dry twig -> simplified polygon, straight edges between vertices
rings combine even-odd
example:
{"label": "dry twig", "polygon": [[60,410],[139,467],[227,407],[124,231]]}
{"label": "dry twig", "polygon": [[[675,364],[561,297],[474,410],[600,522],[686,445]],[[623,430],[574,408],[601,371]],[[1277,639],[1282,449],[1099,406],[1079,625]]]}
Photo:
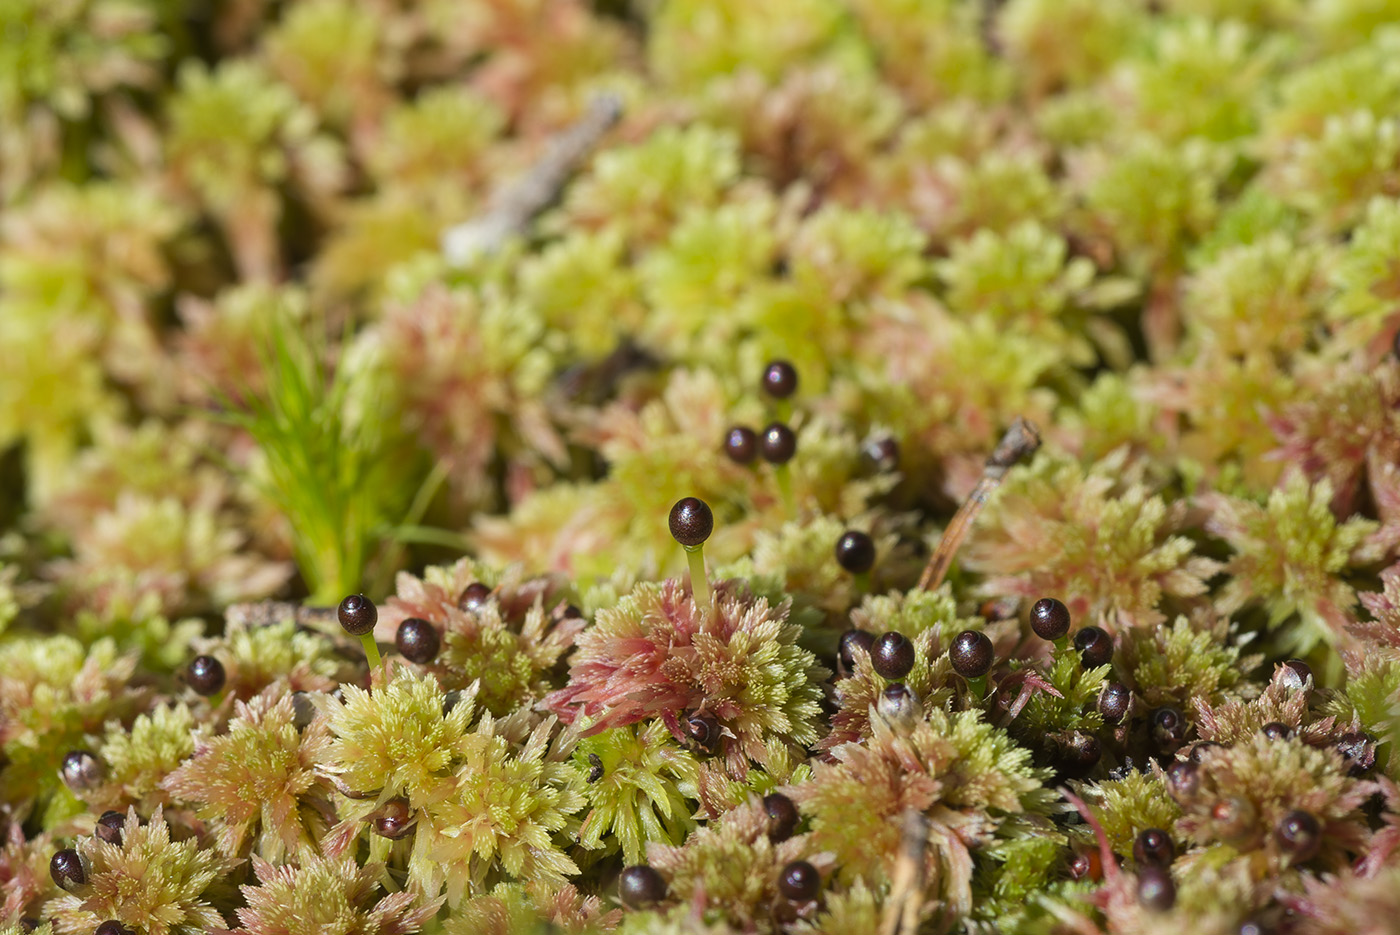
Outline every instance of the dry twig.
{"label": "dry twig", "polygon": [[1018,416],[1008,429],[986,463],[981,479],[945,529],[941,539],[918,583],[920,589],[937,588],[942,582],[957,550],[970,529],[973,522],[991,495],[999,486],[1010,467],[1036,451],[1041,443],[1040,435],[1034,424]]}

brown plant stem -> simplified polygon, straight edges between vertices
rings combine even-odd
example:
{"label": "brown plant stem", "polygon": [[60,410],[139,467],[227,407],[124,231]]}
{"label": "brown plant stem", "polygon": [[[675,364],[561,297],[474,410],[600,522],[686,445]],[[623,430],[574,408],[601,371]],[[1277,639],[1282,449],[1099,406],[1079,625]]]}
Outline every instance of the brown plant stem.
{"label": "brown plant stem", "polygon": [[913,935],[918,929],[927,881],[925,879],[926,853],[929,836],[928,821],[922,813],[912,808],[905,810],[902,819],[903,824],[900,848],[891,877],[891,889],[881,922],[880,935]]}
{"label": "brown plant stem", "polygon": [[540,159],[522,176],[498,189],[484,212],[471,220],[447,229],[441,237],[442,250],[449,264],[460,266],[469,263],[474,257],[495,251],[511,237],[524,233],[533,219],[556,199],[572,174],[603,136],[620,118],[622,111],[621,101],[615,94],[603,94],[594,99],[587,113],[553,139]]}
{"label": "brown plant stem", "polygon": [[958,510],[946,528],[918,583],[920,589],[936,589],[943,581],[955,554],[976,518],[993,492],[998,488],[1008,470],[1019,461],[1035,452],[1041,444],[1041,438],[1035,424],[1017,416],[987,460],[981,477],[971,493]]}

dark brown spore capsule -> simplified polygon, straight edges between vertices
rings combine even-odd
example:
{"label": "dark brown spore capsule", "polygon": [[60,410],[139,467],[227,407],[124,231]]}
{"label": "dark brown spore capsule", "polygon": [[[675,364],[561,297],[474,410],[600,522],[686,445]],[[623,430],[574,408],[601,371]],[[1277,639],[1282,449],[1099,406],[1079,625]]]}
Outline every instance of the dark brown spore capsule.
{"label": "dark brown spore capsule", "polygon": [[478,610],[487,603],[491,595],[491,588],[483,582],[473,582],[464,589],[458,599],[458,605],[460,609],[472,611]]}
{"label": "dark brown spore capsule", "polygon": [[1096,850],[1088,850],[1073,853],[1066,864],[1071,880],[1079,881],[1087,879],[1096,880],[1100,878],[1102,871],[1101,858]]}
{"label": "dark brown spore capsule", "polygon": [[862,451],[863,457],[875,471],[883,473],[893,472],[899,468],[900,452],[898,443],[894,438],[886,436],[867,442]]}
{"label": "dark brown spore capsule", "polygon": [[42,923],[39,919],[32,917],[23,917],[18,921],[20,931],[26,935],[35,931]]}
{"label": "dark brown spore capsule", "polygon": [[1300,810],[1290,812],[1281,819],[1274,833],[1279,847],[1287,855],[1293,863],[1302,863],[1308,861],[1318,853],[1322,839],[1322,829],[1318,819],[1308,812]]}
{"label": "dark brown spore capsule", "polygon": [[1148,828],[1138,834],[1133,844],[1133,856],[1139,867],[1150,865],[1165,867],[1170,865],[1175,857],[1175,847],[1170,835],[1162,829]]}
{"label": "dark brown spore capsule", "polygon": [[51,858],[50,869],[51,879],[61,888],[68,891],[84,886],[87,882],[87,868],[81,855],[74,848],[65,848],[56,852]]}
{"label": "dark brown spore capsule", "polygon": [[589,784],[593,784],[601,780],[604,775],[604,766],[600,757],[595,753],[589,753],[587,757],[590,764],[590,771],[585,781]]}
{"label": "dark brown spore capsule", "polygon": [[1166,784],[1169,793],[1180,805],[1194,798],[1198,794],[1200,787],[1200,769],[1197,763],[1189,760],[1172,762],[1166,771]]}
{"label": "dark brown spore capsule", "polygon": [[372,632],[377,622],[377,609],[373,602],[362,594],[356,594],[345,597],[338,607],[337,614],[340,625],[348,633],[355,636],[361,636]]}
{"label": "dark brown spore capsule", "polygon": [[1153,710],[1149,720],[1153,738],[1159,748],[1165,751],[1172,752],[1184,742],[1187,729],[1187,722],[1181,711],[1172,706],[1164,706]]}
{"label": "dark brown spore capsule", "polygon": [[294,726],[299,732],[305,730],[315,718],[316,710],[309,693],[304,691],[297,691],[292,693],[293,721]]}
{"label": "dark brown spore capsule", "polygon": [[683,722],[683,727],[688,737],[701,749],[706,752],[713,752],[718,746],[721,735],[721,729],[719,723],[713,716],[697,712],[687,716]]}
{"label": "dark brown spore capsule", "polygon": [[392,840],[398,840],[406,836],[412,830],[414,823],[414,812],[406,798],[395,798],[386,802],[373,819],[375,833],[382,837]]}
{"label": "dark brown spore capsule", "polygon": [[849,675],[855,668],[854,652],[858,648],[869,654],[875,641],[875,635],[867,631],[852,629],[842,634],[838,646],[838,660],[845,673]]}
{"label": "dark brown spore capsule", "polygon": [[216,658],[210,655],[201,655],[194,658],[187,667],[186,678],[192,689],[198,694],[206,697],[213,696],[223,689],[226,682],[226,674],[222,663]]}
{"label": "dark brown spore capsule", "polygon": [[1131,699],[1131,692],[1126,686],[1118,682],[1109,682],[1102,688],[1098,702],[1098,709],[1105,722],[1110,725],[1116,725],[1121,722],[1130,707]]}
{"label": "dark brown spore capsule", "polygon": [[769,363],[764,371],[761,382],[761,388],[769,395],[778,399],[785,399],[794,395],[797,390],[799,381],[797,372],[791,363],[783,360],[776,360]]}
{"label": "dark brown spore capsule", "polygon": [[1281,664],[1285,670],[1282,674],[1283,684],[1287,687],[1299,690],[1303,689],[1314,676],[1309,665],[1300,659],[1291,659]]}
{"label": "dark brown spore capsule", "polygon": [[793,802],[786,796],[779,793],[773,793],[763,798],[763,807],[768,818],[767,835],[772,843],[781,843],[791,837],[799,820],[798,812]]}
{"label": "dark brown spore capsule", "polygon": [[877,712],[888,720],[896,723],[909,722],[922,715],[922,709],[917,697],[908,686],[900,682],[892,682],[883,690],[876,703]]}
{"label": "dark brown spore capsule", "polygon": [[1280,722],[1271,722],[1261,726],[1261,733],[1267,738],[1271,740],[1287,740],[1293,736],[1293,731],[1289,726]]}
{"label": "dark brown spore capsule", "polygon": [[710,537],[713,530],[714,520],[711,509],[704,501],[694,497],[685,497],[675,503],[670,512],[669,519],[669,526],[671,534],[680,545],[693,548],[702,544]]}
{"label": "dark brown spore capsule", "polygon": [[1068,633],[1071,623],[1068,608],[1056,598],[1042,598],[1031,607],[1030,621],[1033,631],[1042,638],[1051,641],[1061,639]]}
{"label": "dark brown spore capsule", "polygon": [[797,902],[806,902],[816,899],[821,889],[821,876],[813,865],[803,860],[796,860],[783,867],[778,878],[777,888],[784,898]]}
{"label": "dark brown spore capsule", "polygon": [[120,812],[110,810],[105,812],[97,819],[94,829],[94,834],[100,839],[115,846],[121,846],[122,840],[122,834],[125,818]]}
{"label": "dark brown spore capsule", "polygon": [[623,903],[630,908],[638,909],[653,905],[666,899],[666,883],[659,873],[651,867],[643,865],[625,867],[619,875],[619,895]]}
{"label": "dark brown spore capsule", "polygon": [[964,630],[955,637],[949,650],[950,663],[957,674],[969,679],[985,676],[994,662],[994,649],[991,640],[982,632],[971,630]]}
{"label": "dark brown spore capsule", "polygon": [[1102,746],[1098,738],[1091,734],[1077,731],[1072,733],[1056,751],[1055,764],[1057,771],[1066,778],[1076,779],[1086,777],[1098,763],[1102,755]]}
{"label": "dark brown spore capsule", "polygon": [[916,653],[914,645],[907,637],[897,632],[887,632],[876,639],[870,651],[872,663],[876,673],[887,679],[896,680],[903,679],[912,669],[916,660]]}
{"label": "dark brown spore capsule", "polygon": [[454,690],[445,693],[443,704],[443,715],[447,716],[460,704],[463,693],[459,690]]}
{"label": "dark brown spore capsule", "polygon": [[1200,763],[1203,759],[1205,755],[1213,749],[1220,748],[1222,745],[1218,743],[1207,741],[1203,741],[1195,744],[1190,749],[1188,758],[1193,763]]}
{"label": "dark brown spore capsule", "polygon": [[785,464],[795,455],[797,444],[796,435],[789,426],[779,422],[769,424],[763,431],[760,442],[761,454],[767,462],[777,465]]}
{"label": "dark brown spore capsule", "polygon": [[1139,869],[1138,876],[1137,895],[1140,905],[1152,911],[1163,912],[1171,909],[1176,900],[1176,889],[1170,874],[1165,868],[1149,865]]}
{"label": "dark brown spore capsule", "polygon": [[441,640],[437,629],[429,622],[420,618],[412,617],[405,619],[400,625],[396,634],[396,646],[400,654],[413,663],[424,664],[435,658],[440,650]]}
{"label": "dark brown spore capsule", "polygon": [[835,558],[843,569],[854,574],[869,572],[874,563],[876,555],[875,544],[869,535],[861,531],[847,530],[838,540],[835,547]]}
{"label": "dark brown spore capsule", "polygon": [[1344,758],[1349,776],[1358,777],[1364,774],[1373,767],[1376,757],[1376,742],[1371,736],[1363,732],[1350,732],[1341,736],[1336,743],[1336,748]]}
{"label": "dark brown spore capsule", "polygon": [[1112,638],[1102,629],[1096,626],[1086,626],[1076,633],[1073,642],[1074,647],[1080,654],[1083,667],[1089,669],[1109,664],[1112,659],[1114,644]]}
{"label": "dark brown spore capsule", "polygon": [[725,437],[724,448],[726,455],[737,464],[746,465],[753,463],[759,455],[759,439],[757,433],[745,426],[734,426],[728,430]]}
{"label": "dark brown spore capsule", "polygon": [[94,935],[133,935],[132,931],[116,920],[108,920],[103,922],[96,927]]}
{"label": "dark brown spore capsule", "polygon": [[1240,796],[1229,796],[1211,805],[1210,816],[1214,831],[1221,840],[1230,845],[1242,847],[1254,843],[1255,833],[1256,809],[1250,801]]}
{"label": "dark brown spore capsule", "polygon": [[102,781],[104,772],[101,762],[91,752],[84,750],[74,750],[65,755],[60,768],[61,775],[66,785],[76,793],[93,788]]}

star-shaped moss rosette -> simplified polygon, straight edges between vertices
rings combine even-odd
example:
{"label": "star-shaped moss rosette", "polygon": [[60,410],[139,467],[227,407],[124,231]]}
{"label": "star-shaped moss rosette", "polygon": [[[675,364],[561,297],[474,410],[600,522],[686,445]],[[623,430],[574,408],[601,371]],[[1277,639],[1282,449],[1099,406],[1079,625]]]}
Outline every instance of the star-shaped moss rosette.
{"label": "star-shaped moss rosette", "polygon": [[818,852],[833,851],[839,879],[892,880],[901,836],[901,817],[909,808],[929,819],[928,879],[938,881],[938,895],[957,916],[972,910],[972,880],[977,849],[991,842],[1009,816],[1045,813],[1053,797],[1042,790],[1042,773],[1031,766],[1029,750],[1017,747],[1008,735],[986,723],[976,710],[948,715],[936,710],[910,725],[892,724],[882,716],[873,717],[868,741],[844,743],[831,751],[833,762],[816,764],[811,779],[787,791],[811,824],[809,847]]}
{"label": "star-shaped moss rosette", "polygon": [[293,696],[270,689],[246,704],[238,703],[224,733],[197,735],[192,756],[168,774],[161,784],[176,801],[191,805],[213,835],[216,848],[227,856],[241,856],[249,848],[265,861],[281,861],[311,846],[322,837],[328,824],[317,804],[328,803],[329,791],[314,770],[325,758],[329,737],[325,719],[316,719],[309,725],[299,725]]}
{"label": "star-shaped moss rosette", "polygon": [[70,892],[52,899],[44,905],[44,916],[53,920],[56,932],[73,935],[92,931],[107,919],[156,935],[186,935],[226,926],[224,916],[211,904],[209,891],[237,865],[237,861],[200,847],[196,839],[172,840],[171,829],[159,807],[146,822],[138,818],[134,809],[129,810],[120,831],[120,843],[115,844],[95,836],[77,841],[74,849],[83,862],[82,881]]}
{"label": "star-shaped moss rosette", "polygon": [[397,594],[389,599],[379,616],[376,634],[385,642],[393,642],[405,619],[424,620],[440,633],[441,650],[425,665],[446,690],[459,690],[478,682],[477,702],[498,716],[541,698],[559,683],[553,676],[554,668],[586,623],[580,611],[564,602],[568,593],[560,580],[548,576],[526,577],[518,565],[498,574],[465,559],[451,566],[428,568],[422,578],[402,573],[397,578]]}
{"label": "star-shaped moss rosette", "polygon": [[766,743],[771,737],[800,746],[815,743],[820,681],[828,675],[811,654],[797,646],[798,628],[785,621],[788,606],[771,607],[766,599],[748,596],[737,581],[717,583],[713,605],[700,609],[678,582],[641,585],[611,608],[600,610],[592,626],[577,638],[577,649],[570,662],[570,684],[547,698],[548,706],[588,734],[658,717],[680,742],[693,742],[682,720],[697,714],[714,718],[717,736],[702,741],[722,758],[732,776],[746,775],[751,761],[760,765],[768,758]]}
{"label": "star-shaped moss rosette", "polygon": [[333,927],[347,935],[409,935],[420,930],[441,905],[441,900],[424,901],[408,890],[377,897],[379,870],[375,865],[360,866],[350,857],[334,860],[308,853],[296,864],[275,865],[255,856],[252,861],[258,882],[241,887],[247,906],[236,910],[241,929],[253,935],[285,935]]}

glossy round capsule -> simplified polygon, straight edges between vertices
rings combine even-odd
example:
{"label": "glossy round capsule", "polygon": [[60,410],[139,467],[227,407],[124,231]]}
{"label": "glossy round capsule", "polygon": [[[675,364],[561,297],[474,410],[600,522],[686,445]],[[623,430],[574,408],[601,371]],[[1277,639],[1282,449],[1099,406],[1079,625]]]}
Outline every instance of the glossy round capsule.
{"label": "glossy round capsule", "polygon": [[75,792],[85,791],[98,785],[103,779],[104,771],[101,763],[92,752],[84,750],[75,750],[66,754],[60,767],[60,773],[66,785]]}
{"label": "glossy round capsule", "polygon": [[1102,864],[1100,854],[1095,850],[1087,850],[1072,853],[1067,863],[1067,868],[1070,878],[1075,881],[1100,879],[1102,872]]}
{"label": "glossy round capsule", "polygon": [[431,623],[420,618],[410,617],[403,620],[397,631],[395,643],[400,654],[413,663],[426,664],[436,657],[440,649],[441,641],[438,631]]}
{"label": "glossy round capsule", "polygon": [[39,919],[27,916],[21,917],[18,924],[20,932],[28,935],[36,930],[42,923]]}
{"label": "glossy round capsule", "polygon": [[862,450],[862,456],[875,471],[885,473],[896,471],[899,467],[900,459],[900,450],[898,442],[894,438],[887,436],[883,436],[867,443]]}
{"label": "glossy round capsule", "polygon": [[1268,739],[1276,741],[1290,739],[1293,735],[1293,731],[1289,726],[1281,722],[1271,722],[1262,726],[1260,730],[1263,735]]}
{"label": "glossy round capsule", "polygon": [[764,797],[762,801],[763,807],[768,819],[767,836],[772,843],[780,843],[790,838],[795,830],[799,820],[799,815],[795,806],[791,799],[779,793],[773,793]]}
{"label": "glossy round capsule", "polygon": [[122,840],[122,834],[125,818],[121,813],[113,810],[107,810],[97,820],[94,827],[94,835],[104,841],[115,846],[121,846]]}
{"label": "glossy round capsule", "polygon": [[903,679],[912,669],[916,660],[916,651],[912,642],[902,634],[894,631],[883,634],[876,639],[870,650],[872,664],[877,674],[887,679],[896,680]]}
{"label": "glossy round capsule", "polygon": [[1281,664],[1281,680],[1286,687],[1296,690],[1303,690],[1313,678],[1311,667],[1303,660],[1294,658],[1288,660]]}
{"label": "glossy round capsule", "polygon": [[1051,641],[1061,639],[1069,632],[1071,621],[1068,609],[1063,603],[1054,598],[1042,598],[1031,607],[1030,621],[1033,631],[1042,638]]}
{"label": "glossy round capsule", "polygon": [[132,931],[116,920],[108,920],[99,924],[95,930],[94,935],[133,935]]}
{"label": "glossy round capsule", "polygon": [[990,670],[994,662],[994,650],[992,642],[984,633],[973,630],[964,630],[955,637],[949,650],[950,663],[957,674],[969,679],[985,676]]}
{"label": "glossy round capsule", "polygon": [[1174,749],[1184,741],[1187,729],[1186,719],[1180,710],[1172,706],[1163,706],[1153,710],[1149,720],[1153,738],[1161,749]]}
{"label": "glossy round capsule", "polygon": [[1200,768],[1198,763],[1188,760],[1173,762],[1166,770],[1166,784],[1169,794],[1179,803],[1184,803],[1192,799],[1198,794],[1200,787]]}
{"label": "glossy round capsule", "polygon": [[1113,639],[1104,630],[1096,626],[1086,626],[1076,633],[1073,640],[1074,647],[1080,654],[1082,666],[1087,669],[1099,667],[1111,663],[1114,647]]}
{"label": "glossy round capsule", "polygon": [[1240,796],[1230,796],[1214,803],[1210,809],[1211,826],[1217,837],[1224,842],[1233,846],[1244,846],[1253,842],[1255,834],[1256,809],[1250,801]]}
{"label": "glossy round capsule", "polygon": [[1294,810],[1284,816],[1275,829],[1274,836],[1281,851],[1289,856],[1292,863],[1302,863],[1308,861],[1318,853],[1322,840],[1322,828],[1317,818],[1307,811]]}
{"label": "glossy round capsule", "polygon": [[873,566],[876,556],[875,544],[869,535],[861,531],[847,530],[838,540],[835,547],[835,558],[842,568],[853,574],[861,574],[869,571]]}
{"label": "glossy round capsule", "polygon": [[375,833],[382,837],[392,840],[398,840],[406,836],[412,830],[414,823],[414,814],[407,799],[403,798],[395,798],[385,803],[373,820]]}
{"label": "glossy round capsule", "polygon": [[601,780],[605,774],[605,768],[601,759],[597,753],[589,753],[587,756],[590,766],[589,772],[585,781],[589,784],[593,784]]}
{"label": "glossy round capsule", "polygon": [[347,633],[356,636],[361,636],[372,632],[377,622],[377,609],[373,602],[362,594],[352,594],[343,599],[337,610],[337,616],[340,624]]}
{"label": "glossy round capsule", "polygon": [[86,862],[74,848],[65,848],[53,853],[50,864],[50,875],[56,885],[65,890],[70,891],[85,885],[88,879]]}
{"label": "glossy round capsule", "polygon": [[1098,701],[1098,709],[1106,724],[1113,725],[1119,724],[1128,712],[1131,702],[1131,692],[1126,686],[1118,682],[1109,682],[1102,688]]}
{"label": "glossy round capsule", "polygon": [[796,860],[784,866],[780,872],[777,884],[778,892],[787,899],[797,902],[806,902],[816,899],[821,890],[821,876],[813,865],[803,860]]}
{"label": "glossy round capsule", "polygon": [[724,450],[727,456],[735,463],[745,465],[753,463],[759,455],[759,439],[757,433],[745,426],[733,426],[725,433]]}
{"label": "glossy round capsule", "polygon": [[197,694],[207,697],[215,695],[223,689],[226,683],[226,674],[223,664],[212,655],[201,655],[194,658],[187,667],[186,676],[188,683]]}
{"label": "glossy round capsule", "polygon": [[1376,740],[1364,732],[1349,732],[1338,738],[1335,747],[1343,757],[1349,776],[1356,777],[1363,775],[1373,767],[1376,759]]}
{"label": "glossy round capsule", "polygon": [[693,548],[701,545],[710,537],[714,527],[713,513],[707,503],[695,497],[685,497],[675,503],[670,512],[669,519],[670,533],[681,546]]}
{"label": "glossy round capsule", "polygon": [[713,752],[719,743],[721,735],[721,728],[718,721],[712,715],[701,713],[692,713],[686,717],[682,723],[685,733],[699,748],[707,752]]}
{"label": "glossy round capsule", "polygon": [[760,438],[760,451],[765,461],[777,465],[785,464],[795,455],[797,444],[796,435],[790,427],[780,422],[774,422],[765,427]]}
{"label": "glossy round capsule", "polygon": [[1152,864],[1141,868],[1138,873],[1137,896],[1139,904],[1152,911],[1163,912],[1172,908],[1176,898],[1176,888],[1169,872],[1163,868]]}
{"label": "glossy round capsule", "polygon": [[478,581],[466,586],[458,599],[458,605],[460,609],[471,611],[478,610],[489,601],[491,594],[491,588],[484,583]]}
{"label": "glossy round capsule", "polygon": [[304,691],[297,691],[292,693],[291,698],[293,713],[293,724],[298,732],[303,731],[314,721],[316,713],[315,705],[309,693]]}
{"label": "glossy round capsule", "polygon": [[666,898],[667,888],[665,881],[657,871],[646,865],[637,865],[624,868],[619,876],[619,895],[622,902],[630,908],[639,909],[659,903]]}
{"label": "glossy round capsule", "polygon": [[1139,867],[1150,865],[1165,867],[1170,865],[1175,857],[1175,846],[1170,836],[1166,831],[1156,828],[1147,828],[1138,834],[1133,844],[1133,856]]}
{"label": "glossy round capsule", "polygon": [[1082,778],[1088,775],[1098,763],[1102,755],[1102,745],[1096,736],[1085,732],[1076,731],[1057,749],[1055,757],[1055,767],[1065,778]]}
{"label": "glossy round capsule", "polygon": [[842,634],[838,646],[838,659],[846,673],[854,672],[855,664],[855,651],[859,649],[869,654],[875,641],[875,635],[867,631],[852,629]]}
{"label": "glossy round capsule", "polygon": [[790,363],[784,360],[774,360],[767,365],[763,373],[761,381],[761,387],[763,391],[773,398],[782,399],[789,398],[795,394],[798,388],[799,379],[795,367]]}

